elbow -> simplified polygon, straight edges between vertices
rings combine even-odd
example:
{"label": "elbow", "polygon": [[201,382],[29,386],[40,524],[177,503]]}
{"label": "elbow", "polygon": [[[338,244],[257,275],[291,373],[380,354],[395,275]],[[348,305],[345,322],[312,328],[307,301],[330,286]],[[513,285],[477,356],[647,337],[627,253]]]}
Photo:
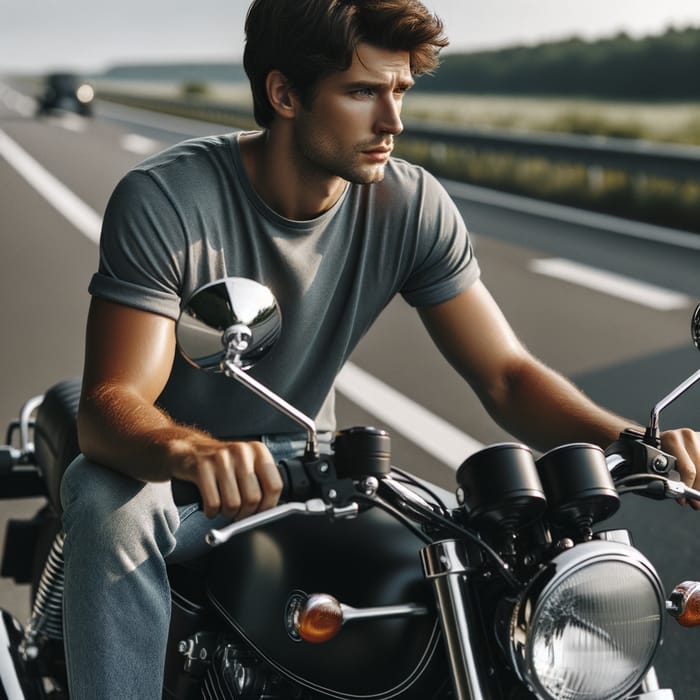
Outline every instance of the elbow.
{"label": "elbow", "polygon": [[99,461],[97,454],[95,442],[92,429],[93,422],[89,415],[89,408],[87,408],[83,399],[81,399],[76,420],[77,436],[78,446],[82,454],[87,458],[94,461]]}
{"label": "elbow", "polygon": [[491,415],[497,414],[506,410],[512,404],[514,397],[518,395],[523,382],[523,377],[527,368],[528,355],[514,355],[500,367],[500,371],[489,376],[489,381],[477,389],[478,396]]}
{"label": "elbow", "polygon": [[99,463],[103,463],[103,450],[104,438],[108,422],[106,417],[109,411],[109,403],[105,390],[86,390],[84,385],[79,404],[76,421],[78,445],[81,452],[86,458]]}

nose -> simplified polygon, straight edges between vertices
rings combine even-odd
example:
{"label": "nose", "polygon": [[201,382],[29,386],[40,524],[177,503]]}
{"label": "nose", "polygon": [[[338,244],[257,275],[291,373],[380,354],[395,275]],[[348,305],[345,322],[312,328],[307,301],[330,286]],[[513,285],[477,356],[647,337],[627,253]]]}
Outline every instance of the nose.
{"label": "nose", "polygon": [[404,128],[401,119],[401,111],[402,103],[401,98],[391,94],[379,103],[379,111],[376,122],[376,131],[379,133],[397,135],[401,133]]}

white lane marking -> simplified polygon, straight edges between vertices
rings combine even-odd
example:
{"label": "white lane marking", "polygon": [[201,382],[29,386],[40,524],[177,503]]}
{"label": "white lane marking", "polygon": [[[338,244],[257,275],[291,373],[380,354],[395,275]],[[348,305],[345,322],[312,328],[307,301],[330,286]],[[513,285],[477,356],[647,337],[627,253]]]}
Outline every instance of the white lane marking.
{"label": "white lane marking", "polygon": [[4,132],[0,128],[0,155],[35,189],[71,223],[84,235],[93,242],[98,242],[101,228],[101,217],[25,151]]}
{"label": "white lane marking", "polygon": [[123,136],[120,141],[120,145],[125,150],[137,154],[143,155],[156,152],[162,148],[161,144],[157,141],[134,133],[130,133]]}
{"label": "white lane marking", "polygon": [[415,402],[361,369],[352,363],[347,363],[336,379],[336,389],[359,407],[371,414],[446,465],[455,469],[471,454],[483,448],[483,445]]}
{"label": "white lane marking", "polygon": [[67,130],[78,133],[84,132],[87,128],[85,118],[80,116],[68,113],[60,115],[57,119],[59,126]]}
{"label": "white lane marking", "polygon": [[658,310],[665,311],[686,308],[692,300],[686,295],[624,276],[560,258],[532,260],[528,267],[536,273],[559,279]]}
{"label": "white lane marking", "polygon": [[12,110],[17,111],[20,115],[28,117],[34,115],[36,108],[36,101],[33,97],[26,96],[16,91],[4,84],[0,84],[0,96],[5,106]]}

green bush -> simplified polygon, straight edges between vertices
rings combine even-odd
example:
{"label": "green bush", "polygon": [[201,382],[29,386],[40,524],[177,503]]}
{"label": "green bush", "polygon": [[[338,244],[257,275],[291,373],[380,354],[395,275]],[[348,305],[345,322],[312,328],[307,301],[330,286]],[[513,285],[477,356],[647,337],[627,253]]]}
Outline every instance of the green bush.
{"label": "green bush", "polygon": [[181,91],[182,95],[186,98],[200,97],[208,94],[209,88],[206,83],[199,81],[187,81],[182,84]]}

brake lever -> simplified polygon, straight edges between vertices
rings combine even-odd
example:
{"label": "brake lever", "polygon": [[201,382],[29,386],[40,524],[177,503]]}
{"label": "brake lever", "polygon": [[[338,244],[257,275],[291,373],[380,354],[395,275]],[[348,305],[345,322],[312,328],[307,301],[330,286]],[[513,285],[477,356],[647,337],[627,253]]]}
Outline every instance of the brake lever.
{"label": "brake lever", "polygon": [[211,546],[217,546],[223,544],[236,535],[285,518],[292,514],[311,515],[327,515],[334,519],[354,518],[359,512],[359,507],[357,503],[351,503],[346,506],[337,507],[329,504],[319,498],[313,498],[303,502],[291,502],[279,505],[232,523],[222,529],[211,529],[205,536],[205,541]]}
{"label": "brake lever", "polygon": [[665,484],[665,493],[666,497],[676,500],[683,498],[700,502],[700,491],[694,489],[686,486],[681,482],[675,482],[668,479]]}

